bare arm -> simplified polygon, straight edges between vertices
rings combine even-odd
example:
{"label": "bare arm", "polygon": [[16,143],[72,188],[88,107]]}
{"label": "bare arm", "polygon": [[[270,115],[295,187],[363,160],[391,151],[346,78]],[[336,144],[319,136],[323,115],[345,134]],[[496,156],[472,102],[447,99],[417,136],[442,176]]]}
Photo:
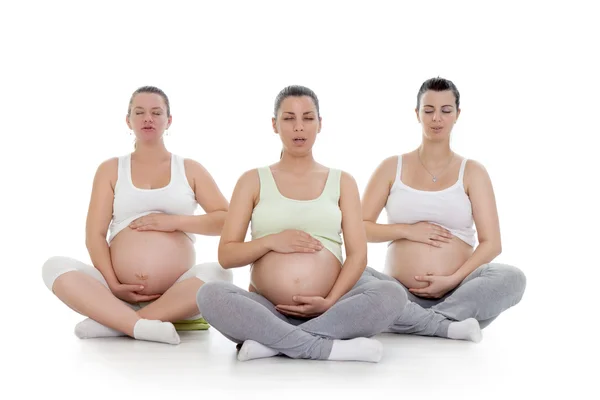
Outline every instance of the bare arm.
{"label": "bare arm", "polygon": [[259,180],[257,170],[252,170],[243,174],[238,181],[233,192],[228,213],[221,235],[218,250],[218,261],[223,268],[233,268],[240,267],[251,264],[271,250],[267,244],[268,240],[268,236],[255,240],[245,242],[245,239],[255,203],[259,195]]}
{"label": "bare arm", "polygon": [[193,187],[197,201],[205,212],[205,215],[195,215],[193,216],[181,215],[176,216],[176,221],[175,226],[177,230],[208,236],[220,236],[229,207],[229,203],[220,190],[209,172],[198,162],[191,160],[185,160],[185,165],[186,169],[190,174],[193,180]]}
{"label": "bare arm", "polygon": [[368,242],[372,242],[376,243],[408,238],[408,230],[411,225],[405,224],[379,224],[376,222],[387,201],[392,186],[396,176],[396,172],[398,157],[394,156],[386,159],[379,165],[371,177],[363,195],[362,210],[364,226]]}
{"label": "bare arm", "polygon": [[473,161],[469,161],[465,170],[465,178],[467,190],[472,206],[474,220],[478,235],[479,244],[476,249],[470,257],[453,275],[459,283],[463,280],[472,272],[477,268],[482,265],[490,262],[501,253],[501,239],[498,216],[495,198],[491,180],[485,168],[480,164]]}
{"label": "bare arm", "polygon": [[93,264],[101,273],[110,287],[119,283],[112,266],[109,248],[106,238],[109,225],[112,218],[114,192],[112,178],[117,176],[118,160],[115,158],[103,162],[98,168],[94,178],[91,196],[88,211],[86,225],[86,246]]}
{"label": "bare arm", "polygon": [[342,231],[344,239],[346,254],[346,259],[339,275],[333,287],[327,296],[327,300],[332,304],[336,302],[352,288],[356,283],[365,269],[367,264],[367,241],[365,232],[362,221],[361,205],[359,192],[355,179],[350,175],[342,171],[341,181],[340,198],[340,208],[342,212]]}

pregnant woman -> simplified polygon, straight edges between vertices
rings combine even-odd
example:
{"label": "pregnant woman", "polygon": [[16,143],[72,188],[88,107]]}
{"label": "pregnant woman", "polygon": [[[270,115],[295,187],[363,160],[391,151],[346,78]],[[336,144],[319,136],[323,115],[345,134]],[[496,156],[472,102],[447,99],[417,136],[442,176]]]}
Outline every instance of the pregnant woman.
{"label": "pregnant woman", "polygon": [[[369,267],[366,271],[379,278],[399,283],[406,291],[410,300],[400,319],[393,324],[389,331],[476,341],[481,340],[481,329],[487,326],[502,312],[518,303],[522,298],[526,284],[525,274],[516,267],[492,262],[501,252],[501,240],[497,210],[491,181],[484,167],[478,162],[464,158],[453,152],[450,147],[450,133],[460,113],[460,94],[453,82],[440,78],[433,78],[423,83],[418,93],[416,112],[418,120],[422,126],[422,144],[415,150],[404,155],[390,157],[383,161],[374,173],[363,195],[363,216],[369,242],[389,242],[383,274]],[[388,224],[376,223],[384,206],[388,216]]]}
{"label": "pregnant woman", "polygon": [[[232,281],[231,271],[226,271],[217,263],[195,264],[194,234],[219,236],[228,210],[228,203],[206,169],[199,163],[167,152],[162,135],[172,122],[168,97],[159,88],[143,87],[133,92],[125,122],[136,137],[135,150],[130,154],[105,161],[98,168],[94,179],[86,226],[86,243],[92,266],[68,257],[52,257],[45,262],[42,269],[44,283],[58,298],[75,311],[89,317],[76,326],[75,333],[80,338],[119,336],[127,335],[136,339],[176,344],[181,341],[172,322],[199,318],[199,311],[195,299],[196,292],[202,284],[213,280]],[[205,211],[205,215],[193,215],[198,205]]]}
{"label": "pregnant woman", "polygon": [[[224,226],[219,247],[219,261],[224,268],[235,268],[251,264],[251,292],[223,282],[211,282],[200,288],[197,297],[198,305],[207,321],[229,339],[241,345],[238,355],[240,361],[282,354],[294,358],[378,362],[381,356],[381,343],[369,337],[386,330],[399,316],[408,297],[399,285],[363,275],[367,259],[367,243],[361,215],[360,197],[355,180],[347,173],[321,165],[314,160],[311,149],[321,128],[318,98],[310,89],[300,86],[289,86],[276,97],[273,129],[280,136],[283,146],[280,162],[246,172],[239,180],[232,196],[230,210]],[[251,221],[252,240],[244,241]],[[345,261],[342,252],[342,242],[346,250]]]}

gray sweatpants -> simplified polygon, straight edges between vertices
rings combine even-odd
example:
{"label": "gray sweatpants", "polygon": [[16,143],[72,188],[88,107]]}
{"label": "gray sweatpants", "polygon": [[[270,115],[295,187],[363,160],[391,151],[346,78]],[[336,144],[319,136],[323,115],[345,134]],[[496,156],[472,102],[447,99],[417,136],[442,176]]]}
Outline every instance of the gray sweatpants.
{"label": "gray sweatpants", "polygon": [[216,329],[233,342],[241,343],[247,340],[253,340],[278,351],[292,358],[319,359],[323,360],[329,358],[334,339],[347,339],[359,337],[371,337],[387,329],[400,316],[407,301],[407,294],[398,284],[380,280],[365,272],[352,289],[323,314],[308,320],[288,317],[278,312],[272,303],[257,293],[251,293],[227,282],[210,282],[202,286],[197,293],[197,304],[204,318]]}
{"label": "gray sweatpants", "polygon": [[479,267],[470,274],[454,289],[439,299],[429,299],[421,298],[409,292],[407,288],[394,278],[368,267],[364,272],[383,281],[394,282],[403,288],[408,298],[408,304],[401,303],[403,311],[398,319],[384,332],[403,333],[410,333],[420,335],[446,337],[449,323],[455,321],[461,321],[471,317],[478,320],[481,328],[485,328],[504,311],[520,302],[526,288],[526,277],[520,269],[509,265],[496,263],[489,263]]}

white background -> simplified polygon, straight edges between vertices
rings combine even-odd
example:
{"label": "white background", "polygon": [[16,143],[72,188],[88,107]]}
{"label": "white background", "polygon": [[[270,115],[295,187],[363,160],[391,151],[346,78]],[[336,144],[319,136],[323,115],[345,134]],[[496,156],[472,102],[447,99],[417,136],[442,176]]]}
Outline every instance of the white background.
{"label": "white background", "polygon": [[[209,2],[157,1],[100,3],[54,1],[13,3],[1,12],[0,108],[2,117],[2,256],[3,364],[12,370],[14,388],[44,389],[60,380],[65,394],[87,389],[80,376],[52,371],[57,343],[73,345],[72,324],[82,319],[56,300],[42,283],[40,268],[46,258],[59,254],[89,261],[84,242],[85,220],[93,176],[102,160],[132,151],[132,138],[124,121],[129,97],[138,86],[157,85],[170,97],[173,123],[165,142],[170,151],[202,162],[228,198],[238,177],[246,170],[278,161],[280,142],[270,127],[275,95],[291,83],[309,86],[319,97],[324,126],[313,151],[318,162],[347,171],[355,177],[362,192],[373,170],[385,157],[413,150],[420,142],[420,129],[414,113],[417,92],[422,81],[437,75],[453,80],[461,93],[461,115],[452,135],[452,148],[461,155],[481,162],[488,170],[495,189],[501,224],[503,252],[496,260],[518,266],[528,275],[528,288],[521,304],[499,323],[510,336],[501,346],[512,347],[526,332],[531,343],[529,378],[519,381],[523,391],[532,394],[547,390],[586,393],[594,367],[582,367],[586,360],[597,361],[598,215],[597,206],[599,111],[598,15],[589,2],[473,2],[447,1],[407,2],[300,1]],[[216,261],[217,238],[197,238],[198,261]],[[369,266],[382,270],[385,244],[369,244]],[[243,287],[248,283],[248,268],[235,270],[235,283]],[[111,385],[125,390],[127,383],[113,379]],[[329,366],[326,373],[336,376],[336,368]],[[43,368],[34,367],[47,358]],[[494,365],[492,356],[484,364]]]}

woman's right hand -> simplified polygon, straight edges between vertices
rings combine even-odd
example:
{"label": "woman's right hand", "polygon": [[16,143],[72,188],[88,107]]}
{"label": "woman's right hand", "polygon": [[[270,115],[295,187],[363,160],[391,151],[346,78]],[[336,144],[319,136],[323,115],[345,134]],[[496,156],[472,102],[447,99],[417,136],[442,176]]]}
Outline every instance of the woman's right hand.
{"label": "woman's right hand", "polygon": [[281,253],[293,253],[297,252],[302,253],[313,253],[321,250],[323,246],[320,241],[319,241],[304,231],[291,229],[289,230],[285,230],[279,233],[271,235],[270,238],[269,248],[273,251]]}
{"label": "woman's right hand", "polygon": [[407,239],[413,241],[428,244],[435,247],[441,247],[443,243],[449,243],[453,236],[450,231],[438,225],[427,222],[420,222],[410,225],[409,234]]}
{"label": "woman's right hand", "polygon": [[155,300],[161,296],[160,294],[149,295],[145,295],[137,293],[145,288],[142,285],[126,284],[117,283],[117,284],[110,285],[110,289],[113,294],[118,298],[126,302],[131,303],[145,302]]}

